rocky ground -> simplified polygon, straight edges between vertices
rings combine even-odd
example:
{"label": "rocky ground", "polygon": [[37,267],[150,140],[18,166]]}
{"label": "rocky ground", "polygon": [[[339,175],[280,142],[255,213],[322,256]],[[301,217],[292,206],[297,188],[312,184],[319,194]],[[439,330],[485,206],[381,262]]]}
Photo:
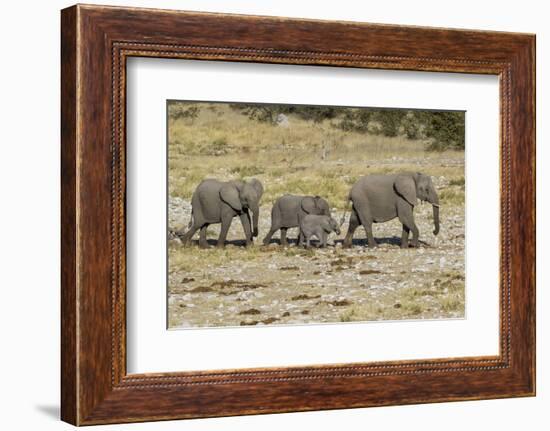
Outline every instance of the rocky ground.
{"label": "rocky ground", "polygon": [[[306,250],[292,245],[286,248],[278,246],[278,233],[270,246],[260,245],[270,226],[270,204],[261,207],[260,236],[253,247],[244,248],[242,225],[238,219],[234,219],[228,237],[228,244],[225,249],[213,248],[220,226],[209,226],[211,248],[203,250],[196,245],[198,233],[192,246],[183,247],[178,239],[171,239],[169,246],[169,274],[168,296],[170,328],[343,322],[377,320],[460,318],[464,315],[464,251],[465,231],[464,208],[462,204],[441,206],[441,232],[436,238],[432,233],[433,226],[431,205],[423,204],[415,208],[415,217],[420,231],[421,247],[402,250],[399,246],[401,226],[397,220],[374,226],[374,234],[380,247],[374,249],[366,248],[364,229],[357,229],[352,249],[342,249],[341,242],[347,230],[347,221],[342,227],[342,234],[338,237],[332,236],[328,248]],[[171,198],[169,204],[169,228],[174,229],[187,225],[190,217],[190,202],[179,198]],[[445,178],[435,178],[435,187],[452,189]],[[333,218],[340,219],[343,211],[333,211]],[[289,230],[289,238],[296,238],[297,229]]]}

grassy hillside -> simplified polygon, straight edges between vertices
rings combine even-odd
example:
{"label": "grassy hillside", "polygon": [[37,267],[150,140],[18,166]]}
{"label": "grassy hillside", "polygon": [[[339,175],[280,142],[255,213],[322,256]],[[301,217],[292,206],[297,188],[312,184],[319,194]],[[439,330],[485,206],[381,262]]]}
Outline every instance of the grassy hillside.
{"label": "grassy hillside", "polygon": [[[196,118],[169,118],[169,192],[171,196],[180,197],[189,200],[197,184],[204,178],[235,179],[255,176],[261,180],[265,186],[264,204],[269,204],[282,194],[287,193],[320,195],[326,197],[334,208],[343,208],[350,187],[360,176],[372,173],[386,173],[400,171],[423,171],[432,176],[443,177],[457,184],[464,181],[463,161],[464,151],[427,152],[424,141],[408,139],[404,136],[391,137],[336,129],[330,119],[319,123],[304,120],[295,115],[289,114],[287,127],[251,119],[225,104],[193,104],[199,110]],[[460,203],[464,201],[463,186],[444,192],[441,199]]]}

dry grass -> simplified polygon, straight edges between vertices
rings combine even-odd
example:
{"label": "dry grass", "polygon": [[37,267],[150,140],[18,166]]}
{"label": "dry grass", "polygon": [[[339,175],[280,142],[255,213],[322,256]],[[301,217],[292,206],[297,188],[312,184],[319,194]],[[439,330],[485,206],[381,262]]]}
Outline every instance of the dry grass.
{"label": "dry grass", "polygon": [[438,310],[444,314],[460,316],[464,312],[465,301],[464,278],[462,274],[455,272],[442,273],[435,281],[418,286],[413,286],[401,289],[398,295],[387,295],[383,301],[369,303],[351,307],[340,315],[340,321],[345,322],[353,321],[413,319],[430,317],[434,310]]}
{"label": "dry grass", "polygon": [[[422,164],[430,164],[430,175],[449,178],[455,184],[464,179],[463,152],[449,151],[442,153],[426,152],[422,141],[409,140],[402,136],[393,138],[354,132],[343,132],[330,126],[329,122],[317,124],[289,116],[290,126],[286,128],[249,119],[223,104],[197,104],[201,107],[199,116],[195,119],[169,120],[169,191],[171,195],[189,199],[196,185],[204,178],[211,177],[226,179],[257,177],[263,182],[265,188],[264,203],[270,203],[284,193],[321,195],[327,198],[333,207],[343,208],[351,185],[361,176],[373,173],[390,173],[398,171],[416,171],[422,169]],[[461,196],[453,194],[444,197],[454,203],[460,203]],[[439,159],[446,159],[447,163],[431,163]]]}

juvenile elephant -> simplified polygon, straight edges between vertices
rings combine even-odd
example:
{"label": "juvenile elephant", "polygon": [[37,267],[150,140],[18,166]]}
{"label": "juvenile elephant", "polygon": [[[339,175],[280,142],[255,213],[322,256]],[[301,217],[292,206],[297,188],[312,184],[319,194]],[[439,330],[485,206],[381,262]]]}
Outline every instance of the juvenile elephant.
{"label": "juvenile elephant", "polygon": [[288,245],[286,234],[288,228],[299,227],[300,221],[304,216],[309,214],[324,215],[330,216],[330,210],[328,202],[324,199],[318,196],[301,196],[288,194],[282,196],[277,199],[273,206],[271,214],[271,226],[270,230],[262,242],[266,245],[269,244],[272,237],[275,232],[280,229],[281,231],[280,243],[284,246]]}
{"label": "juvenile elephant", "polygon": [[[199,247],[207,247],[206,230],[210,224],[221,223],[221,229],[217,244],[218,247],[223,247],[233,218],[239,216],[243,226],[247,246],[251,244],[254,237],[258,236],[259,202],[263,193],[263,187],[260,181],[256,179],[252,179],[246,182],[238,181],[223,182],[213,179],[205,179],[198,185],[192,197],[192,216],[188,231],[184,234],[180,231],[179,236],[184,244],[188,243],[196,232],[200,228]],[[253,223],[253,230],[251,230],[251,221],[249,209],[252,213]]]}
{"label": "juvenile elephant", "polygon": [[344,248],[351,246],[353,235],[359,225],[363,225],[367,233],[368,247],[375,247],[376,243],[373,236],[372,223],[382,223],[398,217],[403,227],[401,241],[401,248],[408,248],[409,231],[413,233],[412,246],[418,247],[419,232],[414,220],[413,211],[417,203],[417,199],[431,203],[433,207],[434,235],[439,233],[439,199],[430,176],[419,173],[403,173],[391,175],[371,175],[360,178],[353,186],[349,195],[353,208],[350,218],[349,227],[343,244]]}
{"label": "juvenile elephant", "polygon": [[340,232],[339,226],[336,220],[329,216],[323,215],[316,215],[308,214],[301,219],[300,228],[301,235],[300,236],[300,245],[303,245],[305,241],[306,248],[310,248],[310,241],[312,236],[317,237],[320,242],[319,247],[326,247],[328,234],[335,232],[338,236]]}

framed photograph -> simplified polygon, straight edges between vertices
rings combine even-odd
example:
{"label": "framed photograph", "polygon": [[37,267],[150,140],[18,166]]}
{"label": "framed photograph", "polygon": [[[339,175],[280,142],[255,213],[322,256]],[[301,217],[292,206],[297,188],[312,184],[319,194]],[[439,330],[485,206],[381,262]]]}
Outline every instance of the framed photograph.
{"label": "framed photograph", "polygon": [[535,35],[523,34],[79,5],[62,10],[62,287],[62,419],[76,425],[97,424],[529,396],[535,395]]}

